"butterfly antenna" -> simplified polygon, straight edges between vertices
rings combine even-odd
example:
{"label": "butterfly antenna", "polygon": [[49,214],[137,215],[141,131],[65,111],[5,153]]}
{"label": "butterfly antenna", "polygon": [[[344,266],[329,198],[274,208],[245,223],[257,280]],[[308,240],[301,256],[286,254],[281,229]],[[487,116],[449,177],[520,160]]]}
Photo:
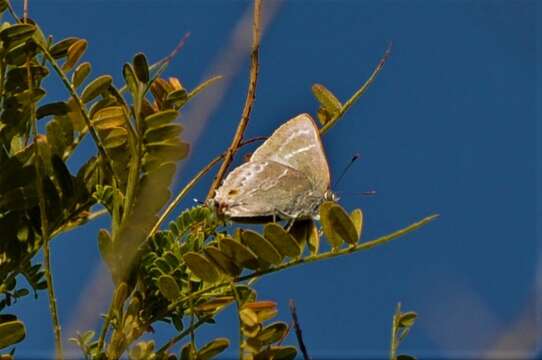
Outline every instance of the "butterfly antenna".
{"label": "butterfly antenna", "polygon": [[341,173],[341,174],[337,180],[335,182],[333,188],[336,189],[338,185],[341,181],[347,172],[351,167],[354,163],[354,162],[360,158],[360,154],[357,153],[353,155],[350,161],[345,167]]}

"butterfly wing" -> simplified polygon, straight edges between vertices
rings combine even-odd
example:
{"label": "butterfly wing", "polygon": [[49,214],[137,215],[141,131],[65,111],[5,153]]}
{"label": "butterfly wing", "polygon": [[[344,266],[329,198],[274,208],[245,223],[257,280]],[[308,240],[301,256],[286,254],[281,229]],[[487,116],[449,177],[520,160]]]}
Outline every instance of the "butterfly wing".
{"label": "butterfly wing", "polygon": [[222,185],[217,191],[214,200],[223,213],[230,218],[253,218],[273,216],[296,218],[310,217],[318,206],[321,201],[323,195],[314,189],[313,185],[305,174],[291,167],[269,160],[263,161],[250,161],[236,168],[227,176]]}
{"label": "butterfly wing", "polygon": [[293,168],[305,174],[317,190],[323,194],[330,187],[330,173],[327,161],[319,134],[319,130],[311,116],[307,114],[301,114],[282,125],[254,152],[250,160],[252,162],[270,160]]}

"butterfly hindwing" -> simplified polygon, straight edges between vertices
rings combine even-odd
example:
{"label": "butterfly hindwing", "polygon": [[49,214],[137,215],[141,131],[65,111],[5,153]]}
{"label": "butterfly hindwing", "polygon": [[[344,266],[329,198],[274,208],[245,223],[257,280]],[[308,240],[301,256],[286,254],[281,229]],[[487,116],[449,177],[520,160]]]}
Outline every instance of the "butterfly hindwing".
{"label": "butterfly hindwing", "polygon": [[316,194],[312,184],[306,175],[291,167],[269,160],[262,161],[250,161],[238,167],[227,176],[222,185],[217,191],[215,200],[222,208],[224,214],[232,218],[251,218],[271,216],[290,217],[288,218],[310,217],[322,197],[320,193]]}

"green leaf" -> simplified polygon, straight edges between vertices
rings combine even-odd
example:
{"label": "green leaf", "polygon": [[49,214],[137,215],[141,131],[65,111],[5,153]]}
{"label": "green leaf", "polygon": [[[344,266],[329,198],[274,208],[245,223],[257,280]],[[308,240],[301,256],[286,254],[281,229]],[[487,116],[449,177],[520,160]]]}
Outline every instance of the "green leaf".
{"label": "green leaf", "polygon": [[186,90],[184,89],[179,89],[169,93],[166,98],[166,102],[171,103],[169,104],[174,104],[178,107],[179,107],[185,104],[188,99],[188,94]]}
{"label": "green leaf", "polygon": [[283,322],[276,322],[262,329],[256,338],[261,344],[265,345],[269,345],[273,343],[277,342],[283,339],[287,335],[288,331],[288,325]]}
{"label": "green leaf", "polygon": [[229,344],[229,340],[226,338],[217,338],[208,343],[201,348],[200,349],[197,356],[198,360],[208,360],[212,359],[221,353],[228,348]]}
{"label": "green leaf", "polygon": [[158,142],[166,140],[170,138],[178,138],[180,133],[182,132],[182,126],[175,124],[165,124],[167,125],[162,125],[158,127],[151,128],[146,130],[143,137],[145,142],[149,143]]}
{"label": "green leaf", "polygon": [[207,258],[200,254],[195,252],[188,252],[182,256],[185,262],[194,275],[206,282],[213,283],[219,280],[219,273],[216,268]]}
{"label": "green leaf", "polygon": [[145,145],[145,150],[150,154],[165,161],[171,161],[182,160],[188,155],[189,151],[189,146],[187,143],[177,142],[172,143],[166,142],[159,142],[157,143],[149,143]]}
{"label": "green leaf", "polygon": [[103,108],[99,110],[94,114],[92,118],[92,122],[95,128],[99,130],[104,130],[109,128],[120,127],[125,126],[128,121],[126,115],[121,106],[109,106]]}
{"label": "green leaf", "polygon": [[36,114],[37,119],[40,119],[47,116],[54,115],[60,116],[65,115],[70,111],[70,107],[64,102],[55,102],[53,103],[46,104],[42,106],[41,106],[37,109]]}
{"label": "green leaf", "polygon": [[173,277],[169,275],[161,275],[158,280],[158,287],[163,296],[168,300],[173,301],[179,297],[181,292],[179,287],[177,283]]}
{"label": "green leaf", "polygon": [[188,342],[182,349],[179,358],[179,360],[196,360],[197,356],[196,351],[192,343]]}
{"label": "green leaf", "polygon": [[81,98],[84,103],[88,103],[107,90],[112,83],[112,77],[109,75],[102,75],[91,82],[86,86],[81,95]]}
{"label": "green leaf", "polygon": [[217,248],[212,246],[209,246],[204,249],[205,256],[211,260],[217,267],[227,274],[231,276],[236,276],[240,274],[241,270],[230,258]]}
{"label": "green leaf", "polygon": [[258,353],[254,356],[254,360],[265,360],[269,359],[278,360],[294,360],[297,355],[297,349],[292,346],[271,346]]}
{"label": "green leaf", "polygon": [[301,254],[301,248],[298,243],[292,235],[286,231],[283,227],[276,223],[269,223],[264,226],[264,238],[268,240],[280,253],[282,256],[297,257]]}
{"label": "green leaf", "polygon": [[72,69],[79,60],[85,53],[88,45],[87,41],[83,39],[78,39],[70,45],[67,51],[67,58],[65,62],[62,67],[63,72],[67,72]]}
{"label": "green leaf", "polygon": [[25,338],[25,327],[22,321],[18,320],[13,320],[15,321],[4,322],[0,324],[0,349],[5,348],[9,346],[17,343],[21,341]]}
{"label": "green leaf", "polygon": [[79,87],[87,77],[90,73],[92,68],[91,64],[88,62],[84,62],[77,66],[77,67],[72,75],[72,83],[74,87],[75,88]]}
{"label": "green leaf", "polygon": [[207,80],[200,84],[195,88],[188,94],[188,99],[190,99],[195,96],[215,82],[222,79],[224,77],[220,75],[211,78]]}
{"label": "green leaf", "polygon": [[410,311],[410,312],[401,313],[398,320],[398,326],[401,327],[412,327],[416,321],[417,315],[415,312]]}
{"label": "green leaf", "polygon": [[312,255],[314,255],[318,254],[319,248],[320,239],[320,235],[317,227],[315,223],[311,221],[308,238],[308,247],[311,254]]}
{"label": "green leaf", "polygon": [[358,239],[362,238],[361,237],[362,232],[363,228],[363,213],[361,209],[356,209],[351,212],[350,217],[358,235]]}
{"label": "green leaf", "polygon": [[69,131],[69,129],[63,127],[59,120],[54,119],[47,124],[46,129],[47,142],[50,144],[52,152],[56,154],[62,158],[66,149],[73,141],[73,131]]}
{"label": "green leaf", "polygon": [[125,64],[123,67],[123,76],[125,80],[128,89],[134,98],[137,97],[139,87],[137,81],[137,76],[133,67],[131,64]]}
{"label": "green leaf", "polygon": [[139,53],[134,56],[134,57],[133,61],[135,73],[138,79],[143,83],[147,83],[149,80],[149,72],[148,63],[144,54],[143,53]]}
{"label": "green leaf", "polygon": [[113,264],[112,243],[111,235],[109,233],[106,229],[100,229],[98,235],[98,245],[100,253],[102,257],[106,263],[110,268]]}
{"label": "green leaf", "polygon": [[234,263],[241,267],[244,267],[252,270],[256,270],[259,268],[259,264],[257,256],[248,248],[244,245],[237,241],[231,238],[223,238],[219,240],[219,247],[222,252],[227,256],[232,259]]}
{"label": "green leaf", "polygon": [[247,308],[242,308],[239,312],[239,317],[242,322],[246,325],[250,327],[252,327],[258,324],[259,324],[258,316],[254,310]]}
{"label": "green leaf", "polygon": [[335,202],[327,201],[321,205],[320,210],[321,221],[323,228],[325,234],[333,248],[338,248],[342,243],[344,241],[350,244],[355,244],[358,240],[356,228],[351,219],[344,209]]}
{"label": "green leaf", "polygon": [[[121,282],[117,287],[115,291],[112,304],[112,308],[118,312],[120,314],[122,313],[122,309],[125,302],[128,296],[128,286],[125,282]],[[92,334],[91,339],[95,336]]]}
{"label": "green leaf", "polygon": [[103,139],[103,143],[104,147],[110,149],[117,148],[123,145],[127,142],[128,138],[128,133],[126,129],[122,127],[115,127],[107,129],[107,135]]}
{"label": "green leaf", "polygon": [[155,128],[172,122],[176,119],[178,115],[178,111],[172,109],[170,110],[166,110],[155,113],[145,118],[144,121],[147,129]]}
{"label": "green leaf", "polygon": [[277,265],[281,263],[282,257],[278,250],[267,240],[259,234],[251,230],[243,230],[241,234],[241,238],[243,243],[249,247],[257,256],[263,260],[268,263]]}
{"label": "green leaf", "polygon": [[0,31],[0,39],[4,44],[5,48],[10,49],[20,44],[25,42],[31,38],[36,30],[36,26],[29,24],[16,24],[8,27]]}
{"label": "green leaf", "polygon": [[324,86],[320,84],[313,84],[312,89],[314,95],[323,108],[331,114],[334,115],[340,112],[342,108],[341,102],[335,97],[331,91],[330,91]]}
{"label": "green leaf", "polygon": [[401,354],[396,357],[396,360],[416,360],[416,357],[409,355],[405,354]]}
{"label": "green leaf", "polygon": [[74,37],[69,37],[59,41],[51,46],[49,50],[50,55],[54,58],[57,59],[63,58],[63,57],[67,56],[68,48],[74,43],[81,39]]}

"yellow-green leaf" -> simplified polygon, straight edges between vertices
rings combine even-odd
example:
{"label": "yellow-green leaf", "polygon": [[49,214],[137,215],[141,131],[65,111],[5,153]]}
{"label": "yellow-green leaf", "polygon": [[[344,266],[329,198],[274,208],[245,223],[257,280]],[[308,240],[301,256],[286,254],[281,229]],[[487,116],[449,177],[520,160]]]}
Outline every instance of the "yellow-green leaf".
{"label": "yellow-green leaf", "polygon": [[139,53],[134,56],[133,63],[135,73],[138,79],[143,83],[147,83],[149,80],[149,72],[148,63],[144,54],[143,53]]}
{"label": "yellow-green leaf", "polygon": [[268,240],[279,252],[283,256],[296,257],[301,254],[301,249],[298,243],[290,233],[289,233],[277,223],[269,223],[264,226],[264,238]]}
{"label": "yellow-green leaf", "polygon": [[25,327],[22,321],[18,320],[14,320],[12,321],[4,322],[0,324],[0,349],[5,348],[9,346],[17,343],[21,341],[25,338]]}
{"label": "yellow-green leaf", "polygon": [[169,275],[161,275],[158,279],[158,287],[163,296],[168,300],[172,301],[179,297],[180,293],[180,289],[177,283],[173,277]]}
{"label": "yellow-green leaf", "polygon": [[31,38],[36,30],[36,26],[29,24],[16,24],[8,27],[0,31],[0,39],[4,42],[4,46],[10,49],[24,42]]}
{"label": "yellow-green leaf", "polygon": [[217,338],[208,343],[202,347],[199,351],[197,356],[198,360],[209,360],[214,358],[228,348],[229,344],[229,340],[226,338]]}
{"label": "yellow-green leaf", "polygon": [[112,77],[109,75],[102,75],[91,82],[85,87],[81,95],[81,98],[84,103],[88,103],[107,90],[112,83]]}
{"label": "yellow-green leaf", "polygon": [[256,338],[260,342],[264,345],[269,345],[273,343],[277,342],[283,339],[287,335],[288,331],[288,325],[283,322],[276,322],[262,329]]}
{"label": "yellow-green leaf", "polygon": [[358,239],[362,238],[361,237],[363,226],[363,213],[361,209],[356,209],[351,212],[350,217],[355,227],[356,231],[358,235]]}
{"label": "yellow-green leaf", "polygon": [[251,230],[243,230],[241,234],[241,238],[243,243],[247,245],[257,256],[266,262],[277,265],[281,263],[282,257],[278,250],[267,240],[259,234]]}
{"label": "yellow-green leaf", "polygon": [[323,230],[333,248],[338,248],[342,243],[344,241],[350,244],[355,244],[358,240],[357,231],[350,217],[342,207],[335,202],[327,201],[320,206],[320,213]]}
{"label": "yellow-green leaf", "polygon": [[194,275],[200,279],[206,282],[213,283],[219,280],[219,273],[215,266],[206,257],[201,254],[194,252],[188,252],[182,256],[185,262]]}
{"label": "yellow-green leaf", "polygon": [[92,118],[92,122],[95,128],[99,130],[104,130],[110,128],[117,127],[121,127],[127,124],[127,120],[126,115],[121,106],[109,106],[99,110],[94,114]]}
{"label": "yellow-green leaf", "polygon": [[178,110],[166,110],[155,113],[145,118],[144,121],[147,129],[153,128],[173,122],[178,116]]}
{"label": "yellow-green leaf", "polygon": [[86,40],[82,39],[78,39],[70,45],[67,51],[67,58],[65,62],[62,67],[63,71],[67,72],[72,69],[82,56],[85,52],[88,44]]}
{"label": "yellow-green leaf", "polygon": [[79,38],[73,37],[69,37],[64,39],[57,42],[50,47],[49,52],[52,57],[56,59],[64,58],[67,54],[68,48],[74,43],[79,40]]}
{"label": "yellow-green leaf", "polygon": [[127,130],[122,127],[107,128],[107,134],[103,140],[103,145],[107,148],[111,149],[119,147],[123,145],[127,142]]}
{"label": "yellow-green leaf", "polygon": [[313,221],[311,223],[308,236],[308,247],[311,254],[311,255],[315,255],[318,254],[319,250],[320,238],[320,234],[316,225]]}
{"label": "yellow-green leaf", "polygon": [[217,267],[227,274],[231,276],[236,276],[240,274],[241,270],[232,260],[221,251],[217,247],[209,246],[204,249],[205,256],[211,260]]}
{"label": "yellow-green leaf", "polygon": [[82,83],[90,73],[92,68],[90,63],[88,62],[84,62],[77,66],[77,67],[72,75],[72,83],[75,88],[76,88],[82,84]]}
{"label": "yellow-green leaf", "polygon": [[342,105],[340,101],[336,98],[332,92],[327,89],[324,85],[318,84],[314,84],[312,87],[313,94],[324,109],[333,115],[338,113],[342,110]]}
{"label": "yellow-green leaf", "polygon": [[163,141],[170,138],[177,138],[182,131],[182,126],[175,124],[166,124],[160,126],[151,128],[145,131],[144,136],[143,135],[145,142],[150,143]]}
{"label": "yellow-green leaf", "polygon": [[252,310],[248,308],[244,308],[239,311],[239,316],[241,321],[246,325],[250,327],[257,325],[259,323],[257,314]]}
{"label": "yellow-green leaf", "polygon": [[248,248],[246,246],[235,240],[230,238],[223,238],[219,240],[219,247],[228,257],[232,259],[234,263],[241,267],[244,267],[253,270],[257,270],[259,267],[257,256]]}

